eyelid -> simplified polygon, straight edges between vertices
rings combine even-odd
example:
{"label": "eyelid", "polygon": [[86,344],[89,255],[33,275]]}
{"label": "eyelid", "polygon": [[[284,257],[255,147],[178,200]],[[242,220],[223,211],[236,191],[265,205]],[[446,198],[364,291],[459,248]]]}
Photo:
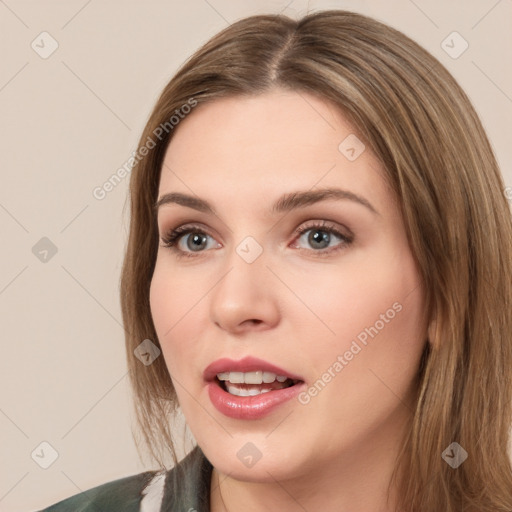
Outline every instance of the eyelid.
{"label": "eyelid", "polygon": [[[301,225],[294,231],[297,235],[294,239],[294,243],[305,233],[312,230],[324,231],[342,240],[341,242],[333,247],[330,247],[319,250],[307,249],[300,247],[295,247],[300,251],[305,251],[310,254],[312,253],[315,257],[328,257],[331,253],[340,251],[353,243],[354,237],[353,232],[344,225],[343,228],[339,228],[339,223],[325,220],[320,221],[314,220],[306,223],[306,225]],[[345,229],[348,233],[342,233]]]}
{"label": "eyelid", "polygon": [[[346,226],[338,222],[332,221],[325,219],[319,220],[314,220],[302,222],[294,231],[296,233],[302,233],[307,230],[315,228],[320,229],[325,228],[326,230],[330,230],[338,232],[343,236],[347,238],[353,238],[354,236],[353,232]],[[346,231],[346,233],[342,233],[341,231]]]}
{"label": "eyelid", "polygon": [[176,245],[187,235],[191,233],[201,233],[206,235],[215,240],[215,236],[206,228],[199,224],[191,222],[189,223],[182,224],[174,228],[167,230],[163,236],[160,236],[161,245],[170,249],[178,253],[186,254],[188,251],[182,251],[176,248]]}
{"label": "eyelid", "polygon": [[[342,240],[339,244],[333,247],[317,250],[294,246],[293,247],[300,251],[305,251],[309,253],[313,253],[315,257],[320,257],[327,256],[332,252],[338,251],[352,244],[354,236],[351,230],[343,225],[339,229],[339,223],[324,219],[322,220],[312,220],[301,223],[294,231],[295,236],[293,240],[293,243],[306,232],[315,229],[329,233]],[[215,236],[210,233],[209,229],[204,227],[198,223],[191,222],[180,225],[173,229],[168,230],[166,235],[160,237],[163,246],[173,251],[177,257],[199,257],[209,250],[197,251],[183,251],[177,247],[181,239],[192,233],[200,233],[210,237],[215,240]],[[343,233],[344,229],[349,233]]]}

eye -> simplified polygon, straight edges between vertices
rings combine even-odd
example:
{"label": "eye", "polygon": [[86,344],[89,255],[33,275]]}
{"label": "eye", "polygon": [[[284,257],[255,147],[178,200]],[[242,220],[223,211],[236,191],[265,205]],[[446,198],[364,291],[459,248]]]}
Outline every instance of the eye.
{"label": "eye", "polygon": [[[309,235],[305,238],[305,242],[314,249],[315,255],[322,256],[329,254],[334,251],[340,250],[349,245],[353,242],[353,237],[352,233],[348,234],[343,234],[336,226],[325,221],[320,222],[314,222],[306,226],[302,226],[295,231],[300,235],[298,239],[303,238],[309,231]],[[330,245],[336,238],[342,241],[334,245]],[[310,250],[303,247],[297,247],[301,250]]]}
{"label": "eye", "polygon": [[[298,228],[295,232],[299,235],[299,241],[306,233],[311,232],[306,238],[306,242],[314,249],[308,249],[301,246],[291,245],[301,250],[305,250],[317,256],[324,256],[334,251],[340,250],[352,243],[353,239],[352,233],[348,230],[348,234],[343,234],[336,226],[325,221],[320,222],[316,221],[311,224]],[[203,249],[213,248],[215,245],[208,247],[208,238],[214,239],[207,232],[197,225],[183,225],[171,231],[165,236],[161,238],[162,246],[171,249],[179,258],[184,257],[196,257],[205,252]],[[339,240],[338,244],[330,245],[335,239]],[[220,247],[220,243],[215,246]]]}
{"label": "eye", "polygon": [[[197,225],[183,225],[169,232],[166,236],[161,239],[163,246],[169,248],[175,252],[178,257],[186,256],[187,257],[193,257],[197,255],[193,253],[200,253],[207,245],[207,237],[212,237]],[[179,245],[184,240],[185,250]]]}

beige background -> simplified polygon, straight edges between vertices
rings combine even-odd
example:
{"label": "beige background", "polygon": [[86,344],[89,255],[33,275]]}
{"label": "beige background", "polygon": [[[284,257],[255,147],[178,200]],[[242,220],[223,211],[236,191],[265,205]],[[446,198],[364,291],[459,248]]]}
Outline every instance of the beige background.
{"label": "beige background", "polygon": [[[118,284],[127,224],[122,212],[129,180],[122,182],[101,201],[93,198],[92,189],[103,184],[131,155],[154,101],[177,67],[198,47],[227,24],[250,14],[283,12],[295,18],[306,13],[307,9],[345,8],[369,14],[407,33],[439,58],[462,84],[474,103],[490,136],[508,186],[512,186],[512,153],[510,137],[512,118],[512,0],[451,1],[402,0],[386,1],[252,1],[226,0],[152,1],[90,0],[46,1],[0,0],[0,32],[2,57],[0,71],[1,166],[0,211],[0,312],[2,336],[0,415],[0,510],[14,512],[35,510],[101,483],[154,468],[146,461],[139,461],[131,436],[132,412],[130,403],[118,293]],[[455,30],[469,43],[469,47],[457,60],[449,56],[440,45]],[[43,236],[51,240],[58,251],[43,263],[31,250]],[[33,41],[39,52],[52,48],[45,30],[58,42],[58,49],[45,60],[30,46]],[[33,460],[48,461],[50,450],[39,445],[46,440],[59,456],[46,470]],[[45,456],[30,456],[35,451]]]}

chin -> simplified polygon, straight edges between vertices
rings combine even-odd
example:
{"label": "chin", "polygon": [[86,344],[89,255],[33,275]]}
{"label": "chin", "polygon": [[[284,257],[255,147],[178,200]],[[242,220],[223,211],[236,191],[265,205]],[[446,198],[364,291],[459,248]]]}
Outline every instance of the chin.
{"label": "chin", "polygon": [[298,475],[307,465],[306,460],[300,460],[289,455],[299,448],[287,444],[282,438],[276,446],[270,445],[263,435],[261,439],[253,435],[238,436],[225,444],[206,443],[202,450],[215,468],[221,473],[237,480],[259,483],[265,483],[286,480]]}
{"label": "chin", "polygon": [[230,477],[236,480],[255,483],[271,483],[288,479],[291,475],[290,468],[284,466],[282,462],[277,460],[270,460],[264,461],[261,459],[251,467],[245,467],[235,456],[235,459],[225,457],[221,460],[215,461],[211,461],[217,471]]}

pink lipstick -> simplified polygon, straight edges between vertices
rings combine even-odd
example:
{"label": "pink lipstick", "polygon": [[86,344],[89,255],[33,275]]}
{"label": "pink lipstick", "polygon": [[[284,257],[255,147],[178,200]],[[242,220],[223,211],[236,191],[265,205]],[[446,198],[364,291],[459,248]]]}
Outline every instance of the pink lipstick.
{"label": "pink lipstick", "polygon": [[231,418],[251,420],[262,418],[281,405],[298,395],[305,386],[303,379],[299,376],[261,359],[249,356],[237,361],[225,358],[217,360],[208,366],[204,372],[204,379],[207,384],[209,396],[212,403],[219,412]]}

